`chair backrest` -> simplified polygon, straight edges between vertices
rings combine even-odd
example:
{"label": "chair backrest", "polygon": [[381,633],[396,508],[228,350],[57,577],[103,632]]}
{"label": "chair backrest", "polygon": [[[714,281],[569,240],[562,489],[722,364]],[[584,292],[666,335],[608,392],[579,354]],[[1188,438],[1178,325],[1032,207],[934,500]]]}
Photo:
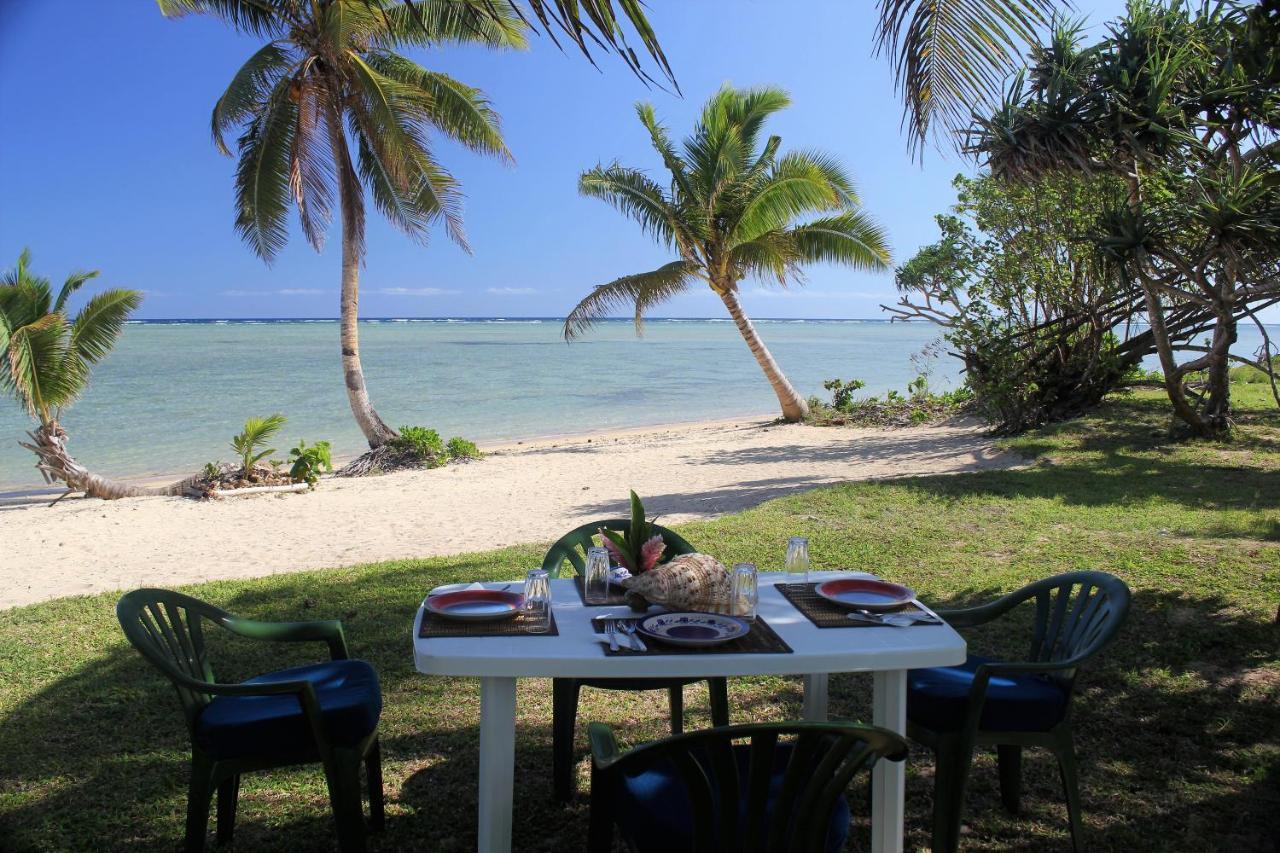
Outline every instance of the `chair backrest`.
{"label": "chair backrest", "polygon": [[[674,767],[687,792],[693,823],[693,849],[749,851],[772,853],[823,850],[837,800],[858,772],[869,767],[880,757],[899,761],[907,756],[907,743],[901,736],[883,729],[852,723],[787,722],[723,727],[676,736],[636,748],[602,771],[632,775],[663,766]],[[746,749],[734,750],[734,742],[746,742]],[[781,785],[773,784],[777,773],[781,773]]]}
{"label": "chair backrest", "polygon": [[204,619],[223,624],[232,617],[227,612],[200,600],[170,590],[143,588],[125,594],[116,605],[117,617],[128,640],[148,661],[173,682],[189,726],[193,726],[198,713],[210,700],[210,696],[182,683],[183,677],[207,683],[214,682],[213,670],[208,658],[202,624]]}
{"label": "chair backrest", "polygon": [[[1097,571],[1081,571],[1061,574],[1033,583],[1009,595],[1011,605],[1034,599],[1036,608],[1033,633],[1028,660],[1034,662],[1056,662],[1075,659],[1082,661],[1101,651],[1114,637],[1127,617],[1131,598],[1130,590],[1124,582],[1112,575]],[[1070,672],[1064,675],[1070,680],[1074,673]]]}
{"label": "chair backrest", "polygon": [[[551,546],[544,559],[542,566],[551,578],[559,577],[564,563],[569,562],[577,574],[584,574],[587,550],[597,543],[593,538],[601,528],[624,533],[629,532],[631,523],[629,519],[606,519],[585,524],[567,533]],[[653,525],[654,533],[662,536],[668,557],[697,552],[693,546],[673,531],[659,525]]]}

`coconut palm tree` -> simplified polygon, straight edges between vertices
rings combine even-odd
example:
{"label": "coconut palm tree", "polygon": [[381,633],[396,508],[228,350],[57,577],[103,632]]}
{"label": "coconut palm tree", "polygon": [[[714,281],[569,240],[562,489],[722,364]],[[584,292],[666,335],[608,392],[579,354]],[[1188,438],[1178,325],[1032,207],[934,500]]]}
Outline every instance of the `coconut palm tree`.
{"label": "coconut palm tree", "polygon": [[69,489],[108,499],[141,495],[182,494],[188,483],[184,482],[153,490],[117,482],[90,473],[66,452],[67,434],[59,422],[63,410],[74,402],[87,385],[91,366],[102,360],[112,349],[129,314],[141,303],[141,292],[123,289],[108,289],[90,298],[73,319],[67,315],[68,300],[87,282],[98,276],[98,271],[76,272],[68,277],[54,298],[49,280],[31,273],[29,250],[22,251],[15,267],[0,279],[0,392],[17,399],[28,413],[39,421],[36,429],[28,434],[32,443],[19,442],[38,456],[37,466],[47,482],[63,481]]}
{"label": "coconut palm tree", "polygon": [[477,17],[455,2],[401,3],[390,0],[156,0],[162,12],[171,18],[198,12],[215,16],[241,32],[268,40],[236,73],[212,112],[212,136],[219,151],[231,155],[224,136],[237,127],[236,230],[258,255],[269,263],[289,240],[288,213],[295,206],[304,236],[319,251],[330,221],[335,183],[342,224],[340,340],[345,383],[352,412],[371,448],[379,447],[396,434],[379,416],[369,398],[360,361],[358,334],[359,269],[364,251],[366,187],[376,207],[401,231],[424,242],[430,226],[442,222],[450,238],[466,249],[457,180],[433,158],[427,136],[435,131],[475,151],[511,159],[500,133],[498,117],[482,93],[442,73],[430,71],[394,51],[401,48],[470,43],[499,48],[523,48],[525,23],[512,11]]}
{"label": "coconut palm tree", "polygon": [[[624,276],[595,288],[565,319],[564,336],[570,340],[615,308],[631,305],[639,333],[646,310],[703,282],[721,299],[778,397],[785,420],[798,421],[807,413],[807,404],[788,381],[743,310],[738,297],[739,283],[747,277],[774,281],[783,286],[803,282],[802,266],[816,262],[833,262],[860,269],[885,270],[891,261],[883,229],[861,210],[850,178],[835,160],[814,151],[779,154],[781,139],[772,135],[760,145],[762,125],[770,115],[790,105],[789,95],[777,88],[738,89],[724,87],[707,102],[694,132],[678,151],[648,103],[637,104],[637,113],[672,180],[668,189],[642,171],[615,164],[593,168],[580,175],[579,193],[606,201],[663,244],[677,252],[680,258],[649,272]],[[823,215],[801,222],[809,214]]]}

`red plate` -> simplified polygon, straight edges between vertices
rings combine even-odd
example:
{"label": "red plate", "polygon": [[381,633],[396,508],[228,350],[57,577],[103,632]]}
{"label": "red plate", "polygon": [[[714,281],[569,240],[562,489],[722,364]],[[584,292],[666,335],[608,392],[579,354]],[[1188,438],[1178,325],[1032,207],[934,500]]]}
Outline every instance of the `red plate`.
{"label": "red plate", "polygon": [[902,585],[874,580],[847,578],[830,580],[817,585],[815,592],[825,599],[842,608],[851,610],[888,611],[900,609],[910,604],[915,597],[914,591]]}
{"label": "red plate", "polygon": [[522,593],[494,590],[477,589],[443,593],[428,598],[425,605],[427,610],[444,618],[462,621],[495,621],[510,618],[519,613],[524,603],[524,597]]}

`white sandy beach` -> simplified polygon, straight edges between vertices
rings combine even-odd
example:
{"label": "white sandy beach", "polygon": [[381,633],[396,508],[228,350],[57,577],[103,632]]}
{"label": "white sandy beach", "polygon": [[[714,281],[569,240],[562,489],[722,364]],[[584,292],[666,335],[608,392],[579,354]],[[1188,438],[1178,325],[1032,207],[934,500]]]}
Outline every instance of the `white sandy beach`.
{"label": "white sandy beach", "polygon": [[481,462],[360,479],[326,479],[314,493],[244,497],[205,502],[179,498],[142,498],[109,502],[71,497],[51,507],[43,503],[0,508],[0,609],[56,597],[147,585],[168,586],[205,580],[249,577],[388,559],[449,555],[553,538],[593,518],[625,514],[628,487],[641,494],[650,513],[672,523],[726,514],[781,495],[835,482],[1013,467],[1020,458],[998,451],[975,423],[893,430],[825,428],[740,419],[530,442],[495,449]]}

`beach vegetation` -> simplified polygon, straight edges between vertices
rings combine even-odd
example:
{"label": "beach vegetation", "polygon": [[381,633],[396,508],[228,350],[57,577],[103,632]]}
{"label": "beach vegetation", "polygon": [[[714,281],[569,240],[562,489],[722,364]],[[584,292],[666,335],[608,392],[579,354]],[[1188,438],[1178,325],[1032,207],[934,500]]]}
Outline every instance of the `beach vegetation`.
{"label": "beach vegetation", "polygon": [[305,482],[313,488],[317,485],[321,474],[333,471],[330,442],[321,440],[309,445],[303,440],[299,440],[298,444],[289,451],[289,459],[291,464],[289,475],[294,482]]}
{"label": "beach vegetation", "polygon": [[650,271],[626,275],[596,287],[567,315],[562,332],[568,341],[580,336],[593,324],[623,306],[633,313],[638,334],[647,311],[676,295],[706,285],[721,300],[777,396],[784,419],[794,422],[804,418],[807,403],[789,382],[741,305],[738,287],[747,279],[784,287],[804,284],[803,267],[824,261],[864,270],[888,270],[890,255],[885,231],[861,207],[851,177],[832,156],[807,150],[780,153],[781,137],[761,135],[767,118],[790,105],[789,95],[777,88],[736,89],[726,86],[709,99],[691,136],[678,148],[648,103],[637,104],[637,115],[671,180],[666,187],[643,171],[614,163],[590,168],[579,177],[579,193],[605,202],[636,222],[646,234],[676,253],[679,258]]}
{"label": "beach vegetation", "polygon": [[464,460],[481,458],[482,454],[475,442],[469,440],[459,436],[455,436],[449,439],[445,446],[450,460]]}
{"label": "beach vegetation", "polygon": [[936,393],[930,389],[927,376],[922,373],[909,383],[905,394],[894,389],[887,391],[884,396],[854,396],[866,383],[859,379],[842,380],[838,378],[825,381],[822,386],[832,394],[828,401],[815,396],[808,400],[809,413],[806,419],[809,423],[822,426],[839,426],[843,425],[893,427],[914,426],[941,421],[966,414],[972,409],[973,393],[967,386],[948,392]]}
{"label": "beach vegetation", "polygon": [[106,289],[89,298],[73,316],[70,304],[82,287],[99,275],[98,271],[77,271],[67,277],[55,295],[49,279],[35,274],[31,268],[31,252],[24,248],[15,264],[0,280],[0,392],[15,399],[37,423],[22,446],[37,455],[37,467],[47,483],[63,482],[70,491],[82,491],[91,496],[112,499],[130,496],[183,494],[187,481],[153,489],[112,480],[90,472],[71,455],[67,447],[69,437],[60,420],[64,411],[78,399],[88,385],[92,368],[110,354],[132,312],[142,303],[142,292],[123,288]]}
{"label": "beach vegetation", "polygon": [[263,417],[251,417],[245,423],[242,431],[231,439],[230,446],[240,459],[240,475],[246,479],[254,479],[258,463],[276,451],[266,445],[283,427],[288,419],[279,413]]}
{"label": "beach vegetation", "polygon": [[237,71],[212,110],[212,136],[218,151],[231,156],[227,135],[235,130],[238,159],[235,180],[236,231],[258,256],[271,263],[289,240],[289,210],[295,209],[305,238],[318,252],[323,246],[335,205],[341,221],[340,349],[349,406],[371,449],[380,447],[396,434],[376,412],[366,388],[359,348],[359,270],[365,254],[366,193],[396,229],[421,242],[438,223],[455,243],[467,250],[458,181],[434,156],[427,138],[435,134],[476,152],[512,159],[500,133],[498,116],[482,92],[443,73],[426,69],[395,51],[405,48],[471,44],[495,48],[524,48],[526,23],[512,8],[491,6],[488,14],[477,15],[472,3],[407,4],[385,0],[329,0],[323,3],[242,3],[219,0],[156,0],[163,14],[172,17],[201,13],[220,19],[241,34],[268,41]]}
{"label": "beach vegetation", "polygon": [[[808,536],[815,568],[873,572],[910,586],[932,607],[966,607],[1056,573],[1087,568],[1115,573],[1134,590],[1133,608],[1120,638],[1081,676],[1073,714],[1085,801],[1083,843],[1089,850],[1268,850],[1280,830],[1276,798],[1276,709],[1280,701],[1276,608],[1280,595],[1280,416],[1262,385],[1234,388],[1239,421],[1233,442],[1171,442],[1165,427],[1168,405],[1158,388],[1111,396],[1086,416],[999,441],[1029,461],[1019,468],[830,485],[772,500],[744,512],[674,526],[679,534],[728,565],[741,561],[777,568],[788,536]],[[125,641],[114,614],[116,592],[66,598],[0,611],[0,839],[12,850],[107,851],[175,848],[183,835],[190,739],[169,684]],[[194,584],[181,590],[249,618],[271,620],[341,618],[352,655],[377,667],[385,699],[381,720],[387,821],[376,843],[382,850],[461,850],[475,847],[478,697],[475,679],[424,676],[416,670],[406,634],[425,591],[439,584],[520,578],[544,557],[546,542],[480,552]],[[1057,766],[1050,755],[1032,749],[1023,756],[1023,812],[1011,817],[1001,806],[995,754],[977,751],[967,794],[965,851],[1070,850]],[[551,785],[551,698],[548,680],[523,678],[518,684],[514,850],[580,849],[589,822],[586,804],[548,809],[541,798]],[[288,768],[245,777],[239,796],[236,849],[302,851],[334,847],[326,780],[312,768]],[[635,693],[619,704],[609,691],[585,691],[579,716],[623,727],[634,744],[668,736],[666,692]],[[799,677],[755,676],[730,680],[733,722],[778,721],[801,717],[803,692]],[[914,749],[906,780],[906,850],[928,850],[934,764]],[[213,649],[214,658],[235,662],[219,676],[230,680],[315,660],[315,649],[237,644]],[[844,673],[830,677],[831,714],[843,719],[871,719],[871,674]],[[1025,655],[1027,624],[1015,618],[966,635],[973,654]],[[711,725],[702,687],[690,686],[684,699],[688,731]],[[869,793],[865,780],[847,793],[859,816]],[[585,791],[590,762],[579,739],[576,768]]]}
{"label": "beach vegetation", "polygon": [[[1280,301],[1280,68],[1280,15],[1271,3],[1188,4],[1133,0],[1096,43],[1086,44],[1082,23],[1061,20],[1029,54],[1025,71],[1014,78],[997,109],[976,118],[968,146],[999,181],[1036,185],[1047,176],[1098,176],[1121,186],[1095,221],[1090,238],[1109,271],[1142,297],[1138,313],[1148,326],[1175,421],[1196,437],[1220,437],[1232,428],[1230,365],[1247,359],[1232,351],[1240,323],[1258,323],[1255,312]],[[1273,352],[1268,344],[1256,362],[1266,364]]]}
{"label": "beach vegetation", "polygon": [[957,202],[949,213],[936,218],[941,234],[939,241],[924,247],[895,271],[900,302],[885,308],[897,318],[928,321],[940,326],[949,349],[963,362],[965,381],[974,394],[974,408],[1001,434],[1011,434],[1081,414],[1129,378],[1151,348],[1151,332],[1126,325],[1143,304],[1140,292],[1115,275],[1100,258],[1091,236],[1098,218],[1120,188],[1117,180],[1051,175],[1030,184],[1007,183],[986,175],[975,178],[956,177]]}
{"label": "beach vegetation", "polygon": [[422,467],[433,468],[447,464],[449,455],[442,438],[437,430],[419,426],[402,426],[397,437],[391,440],[390,445],[394,449],[406,452],[412,455]]}

